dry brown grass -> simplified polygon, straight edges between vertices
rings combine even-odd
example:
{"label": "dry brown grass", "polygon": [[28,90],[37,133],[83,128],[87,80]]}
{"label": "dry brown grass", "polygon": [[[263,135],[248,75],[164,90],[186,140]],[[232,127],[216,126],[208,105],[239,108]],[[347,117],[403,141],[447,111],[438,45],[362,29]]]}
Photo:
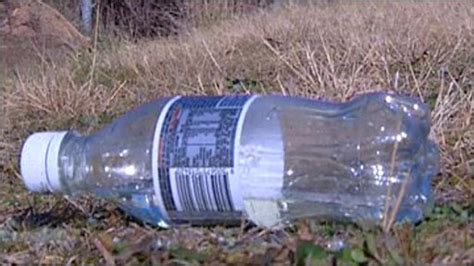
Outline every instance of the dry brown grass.
{"label": "dry brown grass", "polygon": [[467,194],[471,189],[473,135],[472,126],[473,99],[472,82],[473,77],[472,54],[473,31],[471,22],[472,8],[466,0],[453,3],[397,3],[365,4],[359,3],[313,8],[295,6],[286,9],[223,21],[210,27],[178,37],[135,44],[109,42],[98,52],[93,86],[89,86],[92,56],[84,52],[66,64],[50,63],[36,75],[21,73],[5,87],[3,106],[6,110],[6,143],[17,143],[6,153],[14,154],[27,131],[57,127],[78,126],[78,117],[94,117],[121,113],[139,103],[158,96],[174,94],[217,94],[237,92],[267,93],[276,92],[284,94],[347,100],[355,94],[375,90],[388,90],[408,94],[429,102],[433,107],[433,135],[439,142],[442,154],[442,171],[444,175],[456,178],[454,188]]}
{"label": "dry brown grass", "polygon": [[[420,98],[432,107],[432,137],[439,143],[441,152],[441,174],[434,183],[437,202],[453,202],[468,203],[474,201],[474,139],[473,114],[474,110],[473,23],[474,10],[470,1],[442,2],[406,1],[402,3],[355,2],[325,6],[295,6],[222,20],[208,27],[195,29],[176,37],[137,43],[116,43],[112,40],[101,41],[96,55],[85,52],[70,60],[35,67],[35,71],[18,73],[13,77],[5,78],[0,87],[3,125],[4,132],[0,140],[0,170],[7,174],[0,177],[1,182],[18,186],[16,161],[20,145],[26,136],[33,131],[61,129],[73,127],[89,133],[134,106],[158,96],[178,94],[275,93],[328,99],[347,100],[356,94],[375,90],[394,91]],[[418,261],[436,261],[436,254],[429,257],[417,257]]]}

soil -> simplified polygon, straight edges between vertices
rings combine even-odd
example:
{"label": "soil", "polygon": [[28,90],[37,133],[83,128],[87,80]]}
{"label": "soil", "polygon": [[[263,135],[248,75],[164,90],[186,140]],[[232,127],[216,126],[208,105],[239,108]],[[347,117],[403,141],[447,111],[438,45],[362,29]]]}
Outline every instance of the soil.
{"label": "soil", "polygon": [[69,55],[73,52],[90,47],[90,39],[82,34],[61,14],[57,10],[46,4],[37,0],[25,0],[17,1],[0,1],[0,66],[2,71],[6,71],[27,65],[38,63],[44,60],[59,59],[65,55]]}

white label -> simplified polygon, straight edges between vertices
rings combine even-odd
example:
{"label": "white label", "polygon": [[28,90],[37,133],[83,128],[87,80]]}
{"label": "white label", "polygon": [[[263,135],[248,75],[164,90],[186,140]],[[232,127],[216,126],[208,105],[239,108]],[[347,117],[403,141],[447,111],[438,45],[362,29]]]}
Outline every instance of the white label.
{"label": "white label", "polygon": [[246,113],[250,103],[256,97],[242,96],[218,96],[216,97],[186,97],[173,99],[165,107],[158,121],[153,148],[153,177],[159,206],[170,220],[201,220],[205,217],[209,220],[232,219],[240,219],[243,203],[238,173],[236,167],[240,137]]}
{"label": "white label", "polygon": [[175,200],[177,211],[185,211],[189,212],[204,211],[226,212],[233,211],[234,208],[230,192],[230,188],[228,180],[235,177],[232,168],[170,168],[170,178],[173,197]]}

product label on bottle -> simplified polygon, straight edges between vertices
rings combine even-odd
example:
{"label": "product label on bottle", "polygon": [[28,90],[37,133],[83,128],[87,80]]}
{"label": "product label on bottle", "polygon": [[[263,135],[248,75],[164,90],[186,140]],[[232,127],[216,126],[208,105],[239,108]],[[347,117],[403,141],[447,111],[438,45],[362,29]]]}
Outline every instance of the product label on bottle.
{"label": "product label on bottle", "polygon": [[184,221],[194,221],[237,220],[241,218],[243,206],[238,177],[238,172],[235,168],[238,152],[240,136],[247,109],[254,97],[246,96],[218,96],[214,97],[189,97],[175,98],[169,102],[162,112],[158,121],[155,138],[154,149],[157,169],[154,173],[155,188],[160,207],[164,211],[167,218],[175,222]]}

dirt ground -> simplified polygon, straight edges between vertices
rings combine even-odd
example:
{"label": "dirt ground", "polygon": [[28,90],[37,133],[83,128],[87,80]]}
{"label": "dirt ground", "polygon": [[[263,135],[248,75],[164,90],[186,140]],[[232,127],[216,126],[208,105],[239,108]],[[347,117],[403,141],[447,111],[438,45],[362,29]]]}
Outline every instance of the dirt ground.
{"label": "dirt ground", "polygon": [[78,50],[86,48],[90,46],[90,39],[82,34],[60,13],[55,9],[39,1],[29,0],[31,1],[10,1],[0,2],[0,51],[1,57],[0,68],[4,71],[10,71],[14,69],[27,67],[33,64],[39,64],[45,60],[61,60],[62,57]]}

